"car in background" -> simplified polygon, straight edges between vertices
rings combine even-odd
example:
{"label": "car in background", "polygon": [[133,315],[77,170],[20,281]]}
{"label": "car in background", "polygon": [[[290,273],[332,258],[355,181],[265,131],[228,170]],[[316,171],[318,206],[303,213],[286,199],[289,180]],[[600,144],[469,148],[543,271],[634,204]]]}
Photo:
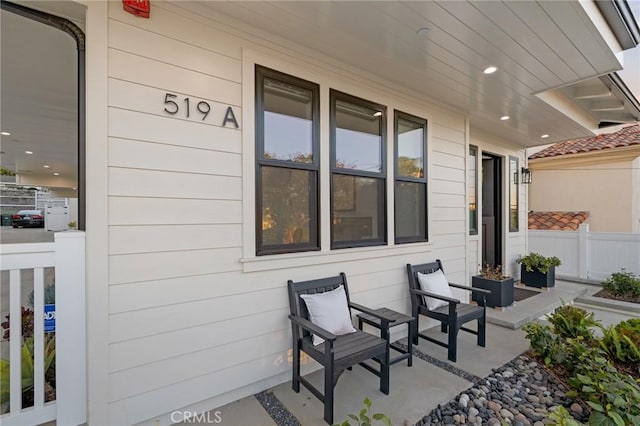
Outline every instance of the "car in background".
{"label": "car in background", "polygon": [[44,218],[42,210],[21,210],[12,216],[12,224],[13,228],[24,227],[44,227]]}

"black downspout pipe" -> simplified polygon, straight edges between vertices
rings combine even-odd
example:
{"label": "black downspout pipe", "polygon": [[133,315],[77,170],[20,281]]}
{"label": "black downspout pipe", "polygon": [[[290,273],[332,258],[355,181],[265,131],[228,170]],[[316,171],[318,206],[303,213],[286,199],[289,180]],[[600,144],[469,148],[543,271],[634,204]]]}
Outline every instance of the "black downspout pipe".
{"label": "black downspout pipe", "polygon": [[36,10],[3,0],[1,0],[0,5],[1,9],[24,17],[61,30],[73,37],[76,42],[78,54],[77,61],[78,71],[77,92],[78,99],[77,124],[78,154],[78,182],[77,186],[78,200],[78,230],[85,230],[86,216],[86,169],[85,165],[86,155],[85,145],[86,139],[86,115],[85,111],[86,105],[86,92],[85,83],[86,79],[85,62],[85,34],[78,26],[69,20],[44,12]]}

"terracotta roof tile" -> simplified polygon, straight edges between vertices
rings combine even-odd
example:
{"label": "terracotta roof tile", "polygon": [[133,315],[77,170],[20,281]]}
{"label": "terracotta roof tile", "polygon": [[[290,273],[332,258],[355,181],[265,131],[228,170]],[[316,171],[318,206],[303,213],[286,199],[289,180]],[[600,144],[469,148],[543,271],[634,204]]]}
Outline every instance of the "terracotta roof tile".
{"label": "terracotta roof tile", "polygon": [[529,159],[538,159],[570,154],[575,154],[636,145],[640,145],[640,123],[635,125],[627,126],[616,132],[604,134],[582,139],[570,140],[557,143],[538,152],[530,156]]}
{"label": "terracotta roof tile", "polygon": [[579,225],[585,221],[588,217],[589,213],[584,211],[578,212],[567,212],[557,211],[535,212],[531,211],[528,215],[528,229],[539,230],[553,230],[574,231],[578,229]]}

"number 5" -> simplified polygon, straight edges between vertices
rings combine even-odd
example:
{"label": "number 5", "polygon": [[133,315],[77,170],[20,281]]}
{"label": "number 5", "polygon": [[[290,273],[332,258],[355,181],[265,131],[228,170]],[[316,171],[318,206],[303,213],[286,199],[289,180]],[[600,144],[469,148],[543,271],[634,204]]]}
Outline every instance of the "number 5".
{"label": "number 5", "polygon": [[172,115],[174,115],[178,113],[179,108],[178,104],[174,101],[169,98],[177,98],[177,95],[166,93],[165,95],[165,99],[164,103],[167,104],[172,105],[176,109],[172,110],[169,110],[165,105],[164,111]]}

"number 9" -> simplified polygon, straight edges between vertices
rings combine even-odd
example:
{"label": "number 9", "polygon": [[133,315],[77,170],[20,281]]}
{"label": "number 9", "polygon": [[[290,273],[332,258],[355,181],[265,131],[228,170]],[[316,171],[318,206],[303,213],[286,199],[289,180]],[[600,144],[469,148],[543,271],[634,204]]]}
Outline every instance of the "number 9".
{"label": "number 9", "polygon": [[197,109],[203,116],[202,120],[204,121],[207,116],[210,112],[211,108],[207,101],[199,101],[197,105]]}

